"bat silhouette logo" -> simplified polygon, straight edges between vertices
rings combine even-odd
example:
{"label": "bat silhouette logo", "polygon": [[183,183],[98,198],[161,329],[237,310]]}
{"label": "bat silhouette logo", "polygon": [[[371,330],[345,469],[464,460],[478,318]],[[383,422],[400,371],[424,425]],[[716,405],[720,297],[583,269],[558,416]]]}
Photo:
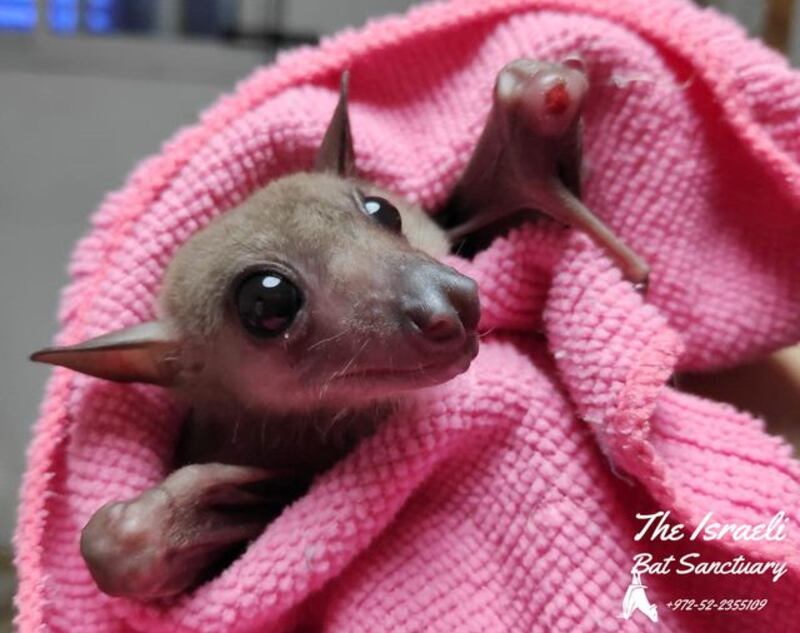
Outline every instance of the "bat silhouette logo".
{"label": "bat silhouette logo", "polygon": [[639,572],[632,572],[632,579],[627,589],[622,602],[622,618],[628,620],[632,617],[635,611],[640,611],[653,622],[658,622],[657,606],[648,600],[645,589],[646,585],[642,584]]}

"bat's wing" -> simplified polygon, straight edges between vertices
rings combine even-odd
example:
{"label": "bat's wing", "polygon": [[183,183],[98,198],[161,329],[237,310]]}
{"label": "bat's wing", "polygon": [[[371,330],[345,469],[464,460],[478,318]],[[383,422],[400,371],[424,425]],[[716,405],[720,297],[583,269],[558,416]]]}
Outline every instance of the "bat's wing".
{"label": "bat's wing", "polygon": [[522,59],[507,64],[497,77],[492,108],[486,125],[465,171],[446,206],[447,221],[451,227],[448,235],[454,242],[494,228],[521,210],[536,210],[584,231],[618,263],[629,280],[644,284],[650,271],[648,265],[579,200],[582,151],[580,112],[588,84],[582,70],[573,63],[554,64]]}
{"label": "bat's wing", "polygon": [[578,128],[576,133],[564,140],[559,157],[557,167],[557,172],[559,179],[576,198],[580,199],[581,195],[582,165],[582,155],[583,151],[582,134],[582,121],[577,121]]}

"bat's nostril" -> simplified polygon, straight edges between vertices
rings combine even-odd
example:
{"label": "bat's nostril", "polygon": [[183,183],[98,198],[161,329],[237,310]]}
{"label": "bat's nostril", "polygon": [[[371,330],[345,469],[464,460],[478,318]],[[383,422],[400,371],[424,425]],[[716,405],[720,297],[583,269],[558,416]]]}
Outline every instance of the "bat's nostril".
{"label": "bat's nostril", "polygon": [[437,349],[461,345],[476,329],[480,316],[477,284],[471,279],[443,266],[425,268],[425,274],[415,277],[416,291],[404,310],[417,335],[428,345],[434,345]]}
{"label": "bat's nostril", "polygon": [[461,340],[464,336],[464,329],[460,317],[453,311],[439,311],[425,307],[410,311],[408,316],[414,324],[421,335],[428,341],[435,343],[448,343]]}

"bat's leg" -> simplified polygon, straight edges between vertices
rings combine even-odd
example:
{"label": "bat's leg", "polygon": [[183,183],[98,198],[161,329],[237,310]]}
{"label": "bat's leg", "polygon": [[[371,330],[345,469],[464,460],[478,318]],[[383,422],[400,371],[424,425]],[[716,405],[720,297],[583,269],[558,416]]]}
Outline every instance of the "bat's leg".
{"label": "bat's leg", "polygon": [[127,502],[112,502],[99,509],[88,522],[81,535],[81,553],[100,589],[108,594],[143,599],[171,596],[192,587],[204,579],[237,548],[258,536],[296,491],[289,493],[286,486],[272,487],[275,475],[262,469],[218,464],[198,464],[183,467],[173,473],[160,485]]}

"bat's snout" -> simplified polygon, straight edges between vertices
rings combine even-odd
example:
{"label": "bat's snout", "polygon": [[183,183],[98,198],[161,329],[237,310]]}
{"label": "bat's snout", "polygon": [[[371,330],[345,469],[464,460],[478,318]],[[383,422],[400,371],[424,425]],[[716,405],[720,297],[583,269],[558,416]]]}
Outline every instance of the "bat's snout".
{"label": "bat's snout", "polygon": [[447,267],[437,264],[431,264],[421,267],[411,276],[403,302],[403,313],[407,327],[416,346],[428,352],[437,353],[455,352],[470,344],[474,344],[476,330],[480,317],[480,308],[477,284],[471,279]]}

